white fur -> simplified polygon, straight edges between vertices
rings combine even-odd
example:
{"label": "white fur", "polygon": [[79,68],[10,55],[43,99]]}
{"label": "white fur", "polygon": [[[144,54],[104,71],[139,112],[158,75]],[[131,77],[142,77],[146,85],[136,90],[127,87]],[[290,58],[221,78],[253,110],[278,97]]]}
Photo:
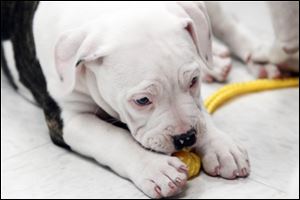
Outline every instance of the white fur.
{"label": "white fur", "polygon": [[[244,150],[214,126],[200,102],[199,82],[193,88],[189,88],[192,78],[200,76],[201,69],[209,67],[210,57],[206,60],[203,55],[211,53],[211,42],[205,46],[198,41],[207,41],[210,28],[201,23],[209,25],[208,21],[195,23],[193,16],[202,16],[202,20],[208,20],[204,4],[193,3],[182,5],[174,3],[164,3],[108,2],[69,2],[65,3],[41,2],[36,14],[34,30],[38,56],[47,79],[50,92],[62,108],[62,115],[64,123],[64,140],[74,151],[93,158],[102,164],[108,166],[118,174],[133,181],[142,191],[151,197],[165,197],[174,195],[182,191],[186,182],[185,166],[179,159],[168,156],[175,151],[171,137],[185,132],[194,126],[197,130],[197,142],[194,146],[203,158],[204,169],[210,174],[232,179],[238,176],[246,176],[249,172],[248,157]],[[127,124],[131,133],[102,120],[108,115]],[[144,97],[146,95],[153,103],[146,107],[138,107],[133,100]],[[150,152],[143,147],[164,153],[166,155]],[[187,28],[191,20],[194,27]],[[80,60],[82,61],[75,69],[75,64]],[[59,75],[63,78],[61,82]]]}

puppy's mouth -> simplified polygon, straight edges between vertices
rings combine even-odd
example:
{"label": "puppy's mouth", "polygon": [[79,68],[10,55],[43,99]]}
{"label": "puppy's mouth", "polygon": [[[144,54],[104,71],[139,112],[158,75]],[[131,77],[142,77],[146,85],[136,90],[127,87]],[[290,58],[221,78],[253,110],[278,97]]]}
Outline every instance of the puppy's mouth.
{"label": "puppy's mouth", "polygon": [[137,141],[140,145],[141,146],[145,149],[149,151],[161,154],[163,154],[171,156],[177,152],[185,151],[190,152],[188,151],[193,151],[195,149],[197,141],[196,143],[196,140],[193,144],[186,147],[180,148],[181,149],[176,149],[173,143],[169,143],[165,145],[165,146],[161,148],[153,147],[145,146],[139,142]]}

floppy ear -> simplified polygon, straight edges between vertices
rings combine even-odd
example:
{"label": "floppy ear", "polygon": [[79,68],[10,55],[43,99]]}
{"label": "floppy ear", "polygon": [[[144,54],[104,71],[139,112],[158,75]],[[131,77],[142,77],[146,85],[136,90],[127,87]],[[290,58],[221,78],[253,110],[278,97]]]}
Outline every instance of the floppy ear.
{"label": "floppy ear", "polygon": [[[178,3],[182,8],[185,12],[185,14],[189,17],[186,19],[184,19],[184,26],[191,36],[194,42],[197,49],[199,55],[202,59],[206,65],[207,67],[211,68],[212,66],[212,33],[210,23],[207,12],[205,6],[203,2],[178,2]],[[182,18],[182,13],[181,16]]]}
{"label": "floppy ear", "polygon": [[60,36],[56,44],[55,49],[55,63],[58,74],[59,74],[62,85],[62,89],[65,93],[69,93],[75,88],[76,70],[77,66],[82,62],[86,62],[95,60],[104,56],[107,54],[107,50],[101,44],[101,34],[91,34],[92,31],[88,31],[81,29],[76,29],[74,30],[66,31]]}

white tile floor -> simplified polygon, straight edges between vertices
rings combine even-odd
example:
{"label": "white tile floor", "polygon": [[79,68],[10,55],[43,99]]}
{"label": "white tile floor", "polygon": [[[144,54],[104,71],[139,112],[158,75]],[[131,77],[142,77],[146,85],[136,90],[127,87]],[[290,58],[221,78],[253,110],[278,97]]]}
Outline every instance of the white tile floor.
{"label": "white tile floor", "polygon": [[[53,145],[49,139],[42,111],[23,99],[10,88],[1,72],[1,198],[147,198],[128,181],[121,178],[108,170],[89,160],[68,152]],[[299,197],[299,88],[293,88],[247,95],[234,100],[223,107],[215,113],[213,117],[218,126],[240,141],[248,148],[252,165],[252,173],[249,178],[230,181],[219,178],[213,178],[201,173],[200,176],[190,181],[187,190],[179,197],[184,198],[276,198]],[[266,33],[271,33],[268,19],[265,14],[266,10],[263,3],[239,3],[225,2],[225,7],[230,10],[236,10],[237,15],[241,15],[243,20],[258,31],[262,30]],[[228,79],[232,82],[252,79],[240,63],[234,62],[235,68]],[[221,85],[217,84],[207,85],[203,84],[204,98]],[[250,16],[254,16],[259,20],[259,24]]]}

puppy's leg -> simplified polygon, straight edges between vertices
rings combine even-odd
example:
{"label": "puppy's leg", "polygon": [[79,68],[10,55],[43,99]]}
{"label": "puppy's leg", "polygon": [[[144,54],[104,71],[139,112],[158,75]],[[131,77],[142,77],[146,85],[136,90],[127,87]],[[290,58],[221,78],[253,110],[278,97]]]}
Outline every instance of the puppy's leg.
{"label": "puppy's leg", "polygon": [[238,58],[247,64],[249,71],[257,77],[260,78],[265,78],[267,77],[272,78],[276,78],[280,76],[280,72],[274,64],[269,63],[262,61],[252,60],[252,54],[262,48],[262,42],[249,30],[244,26],[236,21],[233,17],[225,12],[221,7],[218,2],[214,2],[208,1],[206,4],[210,18],[214,35],[225,43],[229,48],[232,53]]}
{"label": "puppy's leg", "polygon": [[212,2],[208,1],[210,2],[206,2],[206,5],[210,19],[214,35],[226,44],[235,55],[242,60],[246,62],[249,58],[249,55],[254,48],[257,43],[256,39],[246,28],[241,25],[231,16],[226,13],[222,8],[218,2]]}
{"label": "puppy's leg", "polygon": [[215,127],[210,116],[204,111],[204,117],[206,124],[206,130],[199,138],[197,146],[197,150],[200,155],[202,159],[203,167],[206,173],[213,176],[220,176],[227,179],[233,179],[239,177],[243,177],[247,176],[250,172],[250,166],[248,156],[246,150],[235,142],[232,138],[222,131]]}
{"label": "puppy's leg", "polygon": [[228,48],[224,45],[217,41],[213,41],[212,45],[213,61],[213,69],[204,69],[203,68],[204,72],[202,76],[202,80],[209,83],[214,81],[215,80],[219,82],[223,82],[226,81],[228,75],[231,69],[232,65],[232,61],[230,57],[230,52]]}
{"label": "puppy's leg", "polygon": [[186,183],[187,178],[186,173],[186,166],[179,159],[172,157],[151,152],[144,149],[133,139],[128,131],[114,126],[106,122],[91,114],[77,114],[72,116],[71,120],[65,121],[64,134],[64,140],[74,151],[94,159],[98,162],[109,167],[118,174],[123,177],[130,179],[140,189],[147,195],[153,198],[168,197],[176,194],[182,191]]}
{"label": "puppy's leg", "polygon": [[275,35],[275,39],[272,44],[265,46],[252,54],[252,59],[256,61],[266,61],[274,63],[280,67],[284,71],[299,72],[299,1],[272,1],[268,3],[272,21]]}

